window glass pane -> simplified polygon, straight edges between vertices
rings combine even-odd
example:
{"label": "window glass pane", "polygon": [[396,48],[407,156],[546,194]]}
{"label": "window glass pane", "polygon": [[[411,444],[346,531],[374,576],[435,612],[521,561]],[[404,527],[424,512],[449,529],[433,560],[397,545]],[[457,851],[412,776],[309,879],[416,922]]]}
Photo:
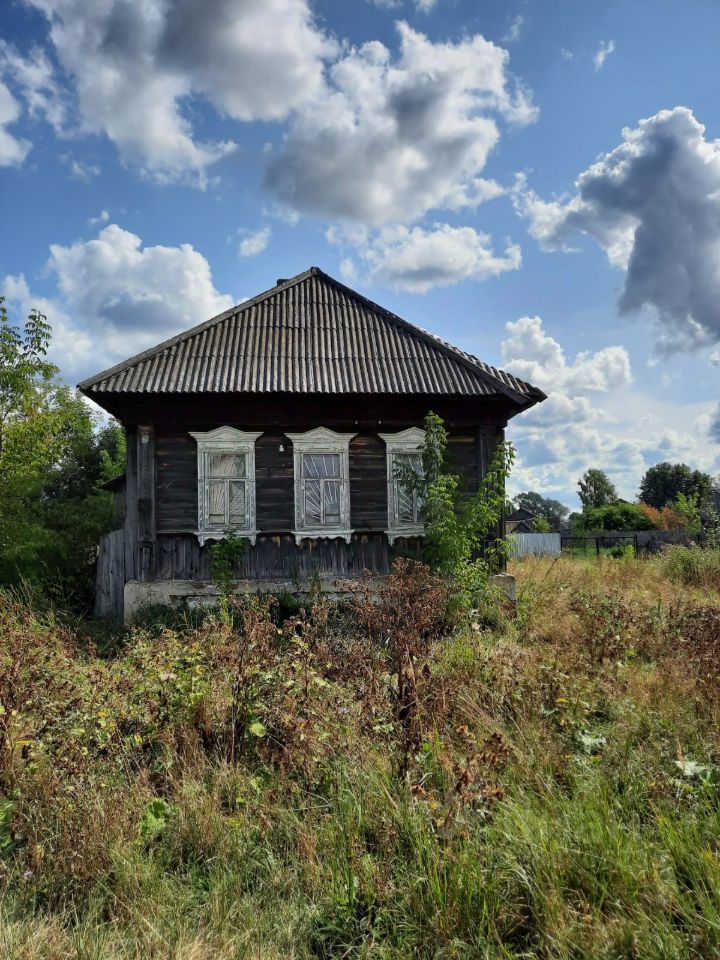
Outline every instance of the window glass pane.
{"label": "window glass pane", "polygon": [[[398,523],[413,524],[418,522],[421,503],[415,491],[396,479],[395,485],[396,495],[396,507]],[[422,463],[420,454],[414,453],[396,453],[393,465],[407,465],[418,473],[421,471]]]}
{"label": "window glass pane", "polygon": [[234,523],[244,524],[246,519],[246,494],[245,483],[242,481],[230,481],[228,485],[229,487],[229,511],[230,521]]}
{"label": "window glass pane", "polygon": [[399,482],[396,486],[397,496],[397,514],[399,523],[411,523],[415,522],[415,518],[414,498],[412,492],[408,492]]}
{"label": "window glass pane", "polygon": [[209,455],[209,476],[215,478],[244,478],[246,475],[246,458],[245,454],[222,453],[217,453]]}
{"label": "window glass pane", "polygon": [[313,526],[321,525],[321,484],[319,480],[305,480],[305,521],[306,525]]}
{"label": "window glass pane", "polygon": [[324,484],[324,503],[325,525],[339,525],[341,517],[340,510],[340,501],[341,485],[339,481],[326,481]]}
{"label": "window glass pane", "polygon": [[208,485],[208,520],[211,526],[223,526],[225,523],[225,485],[224,481],[210,481]]}
{"label": "window glass pane", "polygon": [[340,478],[341,474],[340,469],[340,454],[319,454],[309,453],[303,455],[303,475],[307,478]]}

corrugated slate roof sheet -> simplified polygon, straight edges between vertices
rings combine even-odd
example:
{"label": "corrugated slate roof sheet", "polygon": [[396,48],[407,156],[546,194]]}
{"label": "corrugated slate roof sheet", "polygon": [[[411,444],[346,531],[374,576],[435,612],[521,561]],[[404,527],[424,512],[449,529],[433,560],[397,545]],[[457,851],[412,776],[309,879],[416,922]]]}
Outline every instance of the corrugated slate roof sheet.
{"label": "corrugated slate roof sheet", "polygon": [[546,397],[540,390],[461,351],[395,315],[313,267],[307,271],[210,320],[81,383],[79,388],[91,396],[109,393],[214,393],[237,392],[260,393],[408,393],[483,396],[505,394],[525,406]]}

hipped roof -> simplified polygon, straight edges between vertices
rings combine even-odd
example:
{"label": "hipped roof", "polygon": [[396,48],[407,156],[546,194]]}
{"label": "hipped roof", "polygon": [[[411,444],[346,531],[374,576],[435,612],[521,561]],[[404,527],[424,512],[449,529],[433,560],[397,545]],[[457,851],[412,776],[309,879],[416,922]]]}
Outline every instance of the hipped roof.
{"label": "hipped roof", "polygon": [[317,266],[312,268],[213,318],[80,383],[78,388],[102,405],[104,394],[295,393],[408,394],[484,396],[505,395],[524,408],[546,398],[541,390],[458,349],[439,338],[411,324],[324,273]]}

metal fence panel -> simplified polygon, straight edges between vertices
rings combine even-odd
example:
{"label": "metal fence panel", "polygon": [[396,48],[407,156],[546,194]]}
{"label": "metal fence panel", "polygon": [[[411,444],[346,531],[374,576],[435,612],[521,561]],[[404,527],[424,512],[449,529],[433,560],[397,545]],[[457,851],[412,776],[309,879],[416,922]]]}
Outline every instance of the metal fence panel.
{"label": "metal fence panel", "polygon": [[561,538],[559,533],[519,533],[508,536],[510,557],[518,558],[530,555],[544,555],[559,556],[561,552]]}

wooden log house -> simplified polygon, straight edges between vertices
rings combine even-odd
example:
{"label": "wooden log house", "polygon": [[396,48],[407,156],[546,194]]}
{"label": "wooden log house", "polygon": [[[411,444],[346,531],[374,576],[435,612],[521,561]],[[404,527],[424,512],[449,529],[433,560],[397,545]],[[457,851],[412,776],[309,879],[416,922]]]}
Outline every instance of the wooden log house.
{"label": "wooden log house", "polygon": [[485,363],[404,320],[314,267],[195,327],[82,382],[79,390],[123,423],[128,441],[126,476],[112,485],[122,504],[122,528],[102,540],[98,568],[97,613],[131,617],[143,603],[210,594],[209,544],[232,530],[250,542],[237,573],[238,588],[302,589],[312,577],[334,593],[366,569],[385,575],[396,553],[416,550],[423,532],[417,503],[394,477],[397,458],[416,456],[423,441],[423,420],[430,409],[442,417],[449,432],[449,460],[471,491],[477,488],[509,419],[546,398],[541,390]]}

